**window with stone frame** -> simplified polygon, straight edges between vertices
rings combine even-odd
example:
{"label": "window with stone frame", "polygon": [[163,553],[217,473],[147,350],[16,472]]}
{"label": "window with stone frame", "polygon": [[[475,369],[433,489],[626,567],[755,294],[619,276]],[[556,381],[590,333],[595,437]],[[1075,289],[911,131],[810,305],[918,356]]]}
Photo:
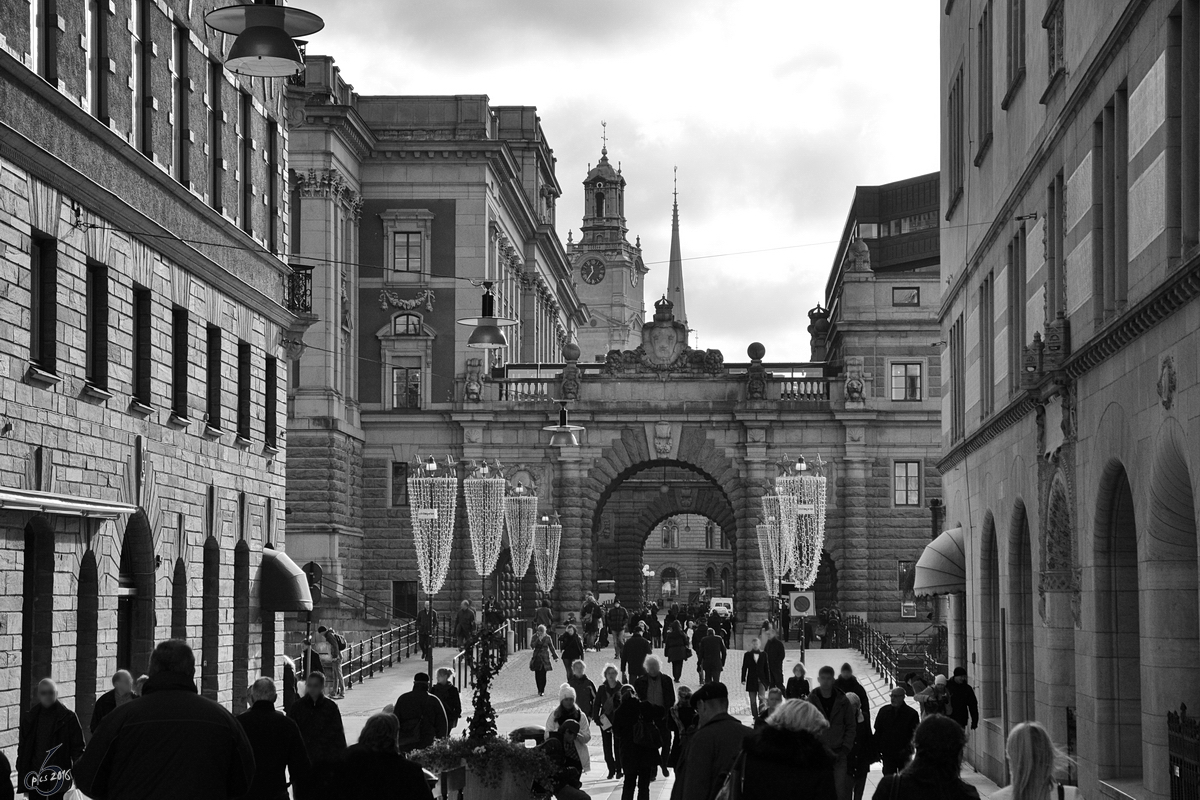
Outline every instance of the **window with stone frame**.
{"label": "window with stone frame", "polygon": [[380,362],[381,378],[385,388],[382,400],[382,408],[386,410],[417,410],[427,406],[430,401],[428,381],[429,366],[432,362],[432,349],[435,333],[424,322],[420,315],[409,312],[402,312],[397,314],[375,333],[380,343]]}
{"label": "window with stone frame", "polygon": [[420,358],[402,357],[395,360],[391,369],[392,375],[392,410],[419,410],[422,406],[423,365]]}
{"label": "window with stone frame", "polygon": [[1047,33],[1048,79],[1052,85],[1058,76],[1066,70],[1065,43],[1065,0],[1050,0],[1047,5],[1047,9],[1042,24]]}
{"label": "window with stone frame", "polygon": [[380,215],[384,228],[385,254],[385,281],[389,283],[416,283],[426,281],[431,273],[430,244],[434,215],[425,209],[389,209]]}
{"label": "window with stone frame", "polygon": [[407,482],[409,475],[409,463],[401,461],[391,463],[391,506],[396,507],[408,506],[409,502]]}
{"label": "window with stone frame", "polygon": [[399,336],[420,336],[424,331],[422,317],[418,314],[406,313],[404,314],[397,314],[393,319],[393,334]]}
{"label": "window with stone frame", "polygon": [[977,89],[978,133],[977,150],[974,161],[976,166],[981,164],[990,146],[993,136],[993,109],[994,57],[992,3],[988,0],[984,3],[977,29],[978,42]]}
{"label": "window with stone frame", "polygon": [[966,148],[966,130],[965,105],[963,81],[963,69],[960,65],[949,89],[946,108],[947,117],[948,155],[947,173],[948,181],[948,194],[945,219],[951,220],[964,191]]}
{"label": "window with stone frame", "polygon": [[894,505],[899,506],[919,506],[921,498],[920,485],[920,461],[894,461],[893,466],[893,483]]}
{"label": "window with stone frame", "polygon": [[923,399],[923,362],[893,362],[890,366],[890,396],[892,401],[919,401]]}

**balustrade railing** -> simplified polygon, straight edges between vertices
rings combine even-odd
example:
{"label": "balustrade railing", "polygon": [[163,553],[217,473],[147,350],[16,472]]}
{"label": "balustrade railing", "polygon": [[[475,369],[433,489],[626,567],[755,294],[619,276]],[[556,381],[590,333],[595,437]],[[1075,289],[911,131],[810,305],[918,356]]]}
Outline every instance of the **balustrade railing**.
{"label": "balustrade railing", "polygon": [[779,399],[791,401],[828,401],[830,396],[829,380],[822,377],[809,378],[776,378],[775,382],[779,388]]}
{"label": "balustrade railing", "polygon": [[495,381],[498,393],[497,400],[503,402],[533,403],[544,402],[554,399],[558,394],[558,386],[561,382],[559,378],[506,378]]}

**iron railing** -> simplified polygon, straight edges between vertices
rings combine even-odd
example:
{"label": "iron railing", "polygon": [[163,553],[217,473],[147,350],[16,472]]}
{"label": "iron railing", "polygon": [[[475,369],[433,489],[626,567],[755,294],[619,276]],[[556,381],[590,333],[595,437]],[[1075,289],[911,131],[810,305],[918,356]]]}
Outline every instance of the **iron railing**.
{"label": "iron railing", "polygon": [[[527,649],[529,620],[508,620],[497,630],[496,637],[504,653],[504,664],[515,653]],[[452,668],[456,678],[457,684],[461,689],[468,686],[472,676],[465,650],[461,650],[452,658]],[[512,633],[513,643],[510,649],[507,644],[508,634]],[[475,661],[479,656],[479,645],[475,644]]]}
{"label": "iron railing", "polygon": [[883,678],[891,689],[899,682],[900,660],[897,652],[886,635],[868,625],[861,617],[851,615],[844,618],[843,623],[849,638],[851,647],[860,651],[871,665]]}
{"label": "iron railing", "polygon": [[1167,717],[1170,782],[1170,796],[1172,800],[1200,800],[1200,719],[1188,716],[1186,704],[1181,704],[1179,712],[1168,712]]}
{"label": "iron railing", "polygon": [[312,313],[313,304],[312,285],[313,266],[293,266],[290,273],[285,276],[285,304],[289,311],[298,314],[305,314]]}
{"label": "iron railing", "polygon": [[408,622],[349,645],[343,657],[343,677],[346,689],[350,689],[355,683],[359,683],[405,658],[409,657],[417,646],[417,631],[415,622]]}

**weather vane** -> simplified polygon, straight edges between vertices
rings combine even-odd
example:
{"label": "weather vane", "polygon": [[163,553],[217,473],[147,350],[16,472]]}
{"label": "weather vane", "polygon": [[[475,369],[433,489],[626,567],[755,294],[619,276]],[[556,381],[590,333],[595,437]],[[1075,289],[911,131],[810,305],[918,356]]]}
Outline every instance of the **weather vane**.
{"label": "weather vane", "polygon": [[602,120],[602,151],[606,154],[607,137],[606,134],[606,121]]}

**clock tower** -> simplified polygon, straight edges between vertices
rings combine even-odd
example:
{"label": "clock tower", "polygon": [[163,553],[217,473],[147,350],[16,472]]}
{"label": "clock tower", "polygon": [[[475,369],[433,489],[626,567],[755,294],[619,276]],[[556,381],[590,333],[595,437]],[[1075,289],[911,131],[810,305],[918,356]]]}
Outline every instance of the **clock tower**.
{"label": "clock tower", "polygon": [[609,161],[605,142],[599,162],[588,173],[584,181],[584,215],[580,241],[567,243],[574,279],[581,302],[587,305],[591,317],[590,324],[579,327],[577,334],[582,361],[602,360],[609,350],[635,349],[640,343],[641,329],[645,318],[644,275],[648,271],[642,260],[640,242],[634,246],[628,242],[624,206],[625,181],[618,168],[614,169]]}

